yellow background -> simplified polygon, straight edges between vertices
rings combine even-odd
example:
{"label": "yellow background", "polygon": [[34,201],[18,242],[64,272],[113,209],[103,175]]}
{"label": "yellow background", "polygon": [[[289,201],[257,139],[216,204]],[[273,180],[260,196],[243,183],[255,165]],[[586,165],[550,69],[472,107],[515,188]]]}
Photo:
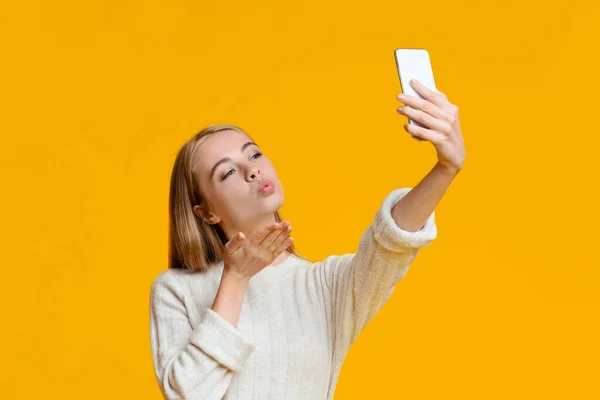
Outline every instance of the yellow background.
{"label": "yellow background", "polygon": [[298,251],[313,260],[353,251],[385,195],[395,188],[416,185],[436,162],[432,143],[413,141],[402,127],[407,118],[396,113],[400,88],[393,53],[397,47],[425,47],[430,53],[437,86],[458,107],[467,151],[466,164],[437,208],[438,239],[423,251],[390,300],[350,350],[337,385],[336,399],[394,398],[413,399],[599,398],[599,224],[598,32],[599,10],[595,2],[502,1],[350,2],[97,1],[93,2],[4,2],[0,16],[2,117],[0,154],[2,224],[2,351],[0,378],[4,398],[119,399],[161,399],[151,362],[148,307],[150,283],[167,265],[167,196],[170,171],[178,146],[208,123],[235,123],[248,130],[275,164],[287,193],[282,215],[293,223]]}

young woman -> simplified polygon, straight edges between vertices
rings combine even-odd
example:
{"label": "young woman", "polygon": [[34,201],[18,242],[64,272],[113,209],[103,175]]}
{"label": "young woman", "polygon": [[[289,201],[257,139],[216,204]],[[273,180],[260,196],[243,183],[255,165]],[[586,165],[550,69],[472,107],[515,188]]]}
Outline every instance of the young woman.
{"label": "young woman", "polygon": [[150,310],[151,346],[155,371],[159,386],[165,399],[332,399],[342,363],[352,343],[387,300],[423,246],[432,242],[437,234],[434,218],[434,209],[456,175],[463,167],[465,151],[456,108],[443,93],[430,91],[416,82],[415,88],[425,99],[412,96],[398,99],[406,104],[399,112],[420,122],[428,128],[404,125],[408,133],[434,145],[439,160],[426,177],[413,188],[399,188],[388,194],[361,238],[356,253],[330,256],[319,262],[307,261],[295,251],[289,221],[284,221],[278,211],[283,203],[283,189],[273,164],[246,132],[234,125],[212,125],[202,130],[182,146],[176,158],[170,184],[170,268],[157,276],[151,287]]}

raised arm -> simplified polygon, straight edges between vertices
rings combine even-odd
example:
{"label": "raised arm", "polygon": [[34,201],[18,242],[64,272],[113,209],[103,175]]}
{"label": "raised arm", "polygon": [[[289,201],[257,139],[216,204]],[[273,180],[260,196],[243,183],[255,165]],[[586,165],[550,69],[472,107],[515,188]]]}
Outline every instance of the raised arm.
{"label": "raised arm", "polygon": [[207,308],[203,317],[197,326],[191,326],[183,299],[176,281],[170,277],[161,274],[152,284],[150,300],[150,326],[152,353],[156,377],[164,398],[169,399],[193,399],[214,400],[222,398],[230,385],[234,373],[242,369],[245,363],[255,348],[254,344],[246,340],[234,326],[217,312]]}
{"label": "raised arm", "polygon": [[330,292],[332,312],[335,329],[335,352],[342,358],[350,346],[367,324],[381,308],[391,294],[397,282],[402,279],[422,247],[432,242],[437,236],[434,211],[430,214],[422,228],[414,232],[401,229],[392,218],[392,210],[395,204],[412,189],[402,188],[393,191],[386,196],[373,221],[362,235],[356,253],[328,257],[324,262],[322,271],[324,280]]}

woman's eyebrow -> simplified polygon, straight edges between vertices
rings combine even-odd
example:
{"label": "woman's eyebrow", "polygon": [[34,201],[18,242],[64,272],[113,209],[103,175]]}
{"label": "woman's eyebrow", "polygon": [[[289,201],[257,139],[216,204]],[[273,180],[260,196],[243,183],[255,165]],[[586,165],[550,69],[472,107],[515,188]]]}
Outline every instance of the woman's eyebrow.
{"label": "woman's eyebrow", "polygon": [[[212,181],[215,172],[218,166],[223,163],[228,161],[232,161],[230,157],[225,157],[216,163],[212,168],[210,174],[210,180]],[[255,142],[251,141],[250,141],[241,146],[241,150],[242,154],[244,152],[246,148],[252,145],[259,147]]]}

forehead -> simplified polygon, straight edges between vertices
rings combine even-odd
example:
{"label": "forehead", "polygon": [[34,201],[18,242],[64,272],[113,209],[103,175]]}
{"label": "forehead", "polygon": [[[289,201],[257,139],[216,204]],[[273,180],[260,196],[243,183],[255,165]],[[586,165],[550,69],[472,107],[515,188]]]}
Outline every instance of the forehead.
{"label": "forehead", "polygon": [[202,140],[196,152],[196,164],[200,170],[206,171],[211,169],[214,164],[223,158],[229,156],[239,153],[242,145],[251,140],[247,135],[241,132],[233,130],[225,130],[219,132],[207,135]]}

